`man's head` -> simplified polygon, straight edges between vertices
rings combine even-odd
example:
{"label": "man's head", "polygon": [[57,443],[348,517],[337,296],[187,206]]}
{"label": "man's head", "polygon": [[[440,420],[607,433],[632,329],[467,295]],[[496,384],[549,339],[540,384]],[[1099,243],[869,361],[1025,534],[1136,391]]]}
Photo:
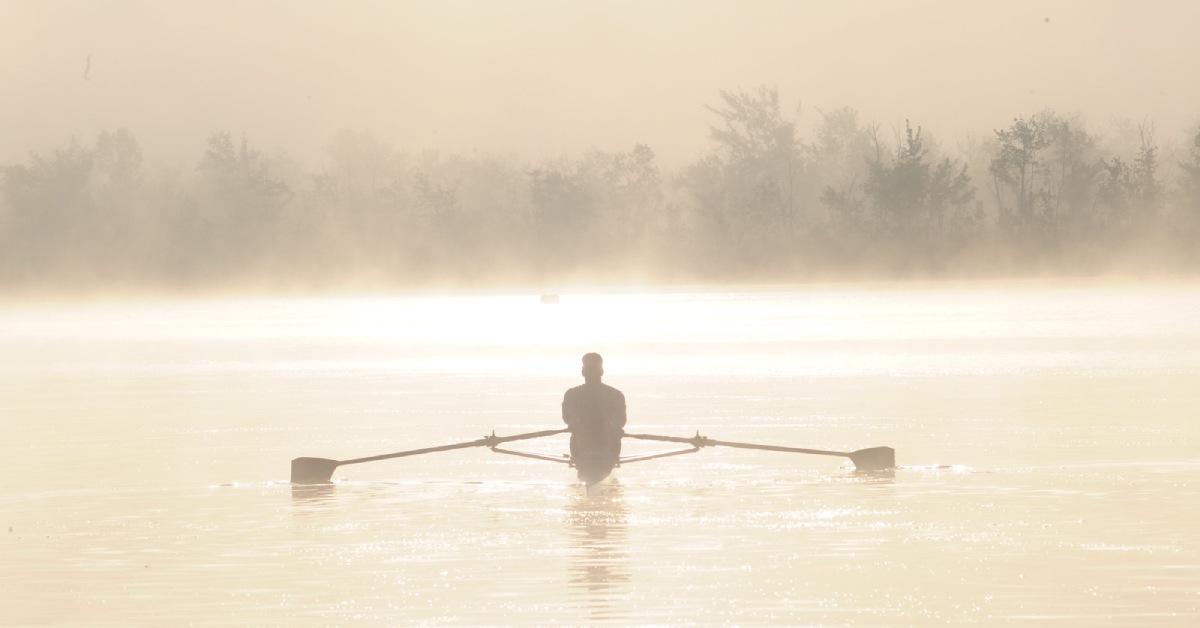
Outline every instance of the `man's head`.
{"label": "man's head", "polygon": [[603,374],[603,358],[597,353],[586,353],[582,359],[582,374],[586,381],[599,380]]}

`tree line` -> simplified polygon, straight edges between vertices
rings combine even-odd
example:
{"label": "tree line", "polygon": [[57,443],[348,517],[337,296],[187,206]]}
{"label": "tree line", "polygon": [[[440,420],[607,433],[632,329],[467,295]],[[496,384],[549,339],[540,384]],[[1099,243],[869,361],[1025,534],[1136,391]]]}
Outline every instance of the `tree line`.
{"label": "tree line", "polygon": [[451,286],[552,285],[573,281],[753,282],[1147,272],[1192,273],[1200,269],[1200,131],[1165,160],[1151,124],[1124,124],[1112,138],[1093,133],[1081,116],[1045,111],[1020,116],[983,138],[966,138],[950,151],[917,122],[891,128],[863,122],[851,107],[819,112],[811,137],[802,137],[798,115],[786,115],[775,88],[721,92],[710,106],[709,151],[677,171],[664,171],[649,145],[526,163],[514,158],[404,152],[365,132],[343,131],[330,141],[321,168],[310,170],[286,156],[266,155],[246,137],[218,131],[209,137],[192,168],[146,163],[137,139],[128,129],[105,131],[89,144],[75,142],[0,168],[0,287],[6,290],[93,289],[213,289],[230,285],[300,289]]}

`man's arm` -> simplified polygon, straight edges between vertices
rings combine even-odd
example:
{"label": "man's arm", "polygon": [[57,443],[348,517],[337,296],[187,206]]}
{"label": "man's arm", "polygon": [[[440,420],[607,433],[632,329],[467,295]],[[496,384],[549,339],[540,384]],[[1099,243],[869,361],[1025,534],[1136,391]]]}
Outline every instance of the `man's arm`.
{"label": "man's arm", "polygon": [[564,422],[569,428],[573,428],[575,420],[577,416],[572,398],[571,390],[568,390],[564,395],[562,405],[562,417]]}

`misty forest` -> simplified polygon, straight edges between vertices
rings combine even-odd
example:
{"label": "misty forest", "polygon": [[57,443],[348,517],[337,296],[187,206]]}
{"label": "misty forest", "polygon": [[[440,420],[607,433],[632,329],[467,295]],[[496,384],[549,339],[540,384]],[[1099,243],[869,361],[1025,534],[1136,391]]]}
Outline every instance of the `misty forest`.
{"label": "misty forest", "polygon": [[145,156],[134,133],[122,128],[31,152],[25,162],[0,166],[0,287],[11,293],[42,290],[271,288],[289,290],[562,285],[568,282],[728,283],[1166,273],[1187,275],[1200,269],[1200,137],[1158,138],[1151,122],[1115,122],[1103,133],[1092,130],[1083,115],[1043,111],[1015,115],[1007,126],[969,138],[938,138],[917,119],[885,125],[863,121],[853,108],[790,112],[774,87],[719,92],[706,107],[710,118],[708,151],[677,170],[660,166],[653,146],[637,145],[619,152],[592,151],[531,161],[501,155],[410,153],[381,141],[369,131],[344,131],[329,139],[322,163],[311,166],[256,145],[253,137],[224,129],[212,132],[191,163],[170,164]]}

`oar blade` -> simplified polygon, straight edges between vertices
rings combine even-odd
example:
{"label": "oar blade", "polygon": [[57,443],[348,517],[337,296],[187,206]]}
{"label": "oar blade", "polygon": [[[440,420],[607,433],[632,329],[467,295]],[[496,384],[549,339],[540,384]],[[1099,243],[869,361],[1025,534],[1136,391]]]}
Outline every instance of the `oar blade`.
{"label": "oar blade", "polygon": [[301,457],[291,460],[291,484],[326,484],[331,482],[332,474],[339,465],[339,461],[329,459],[308,457]]}
{"label": "oar blade", "polygon": [[895,468],[895,450],[891,447],[882,446],[858,450],[848,454],[858,471],[875,471],[891,469]]}

